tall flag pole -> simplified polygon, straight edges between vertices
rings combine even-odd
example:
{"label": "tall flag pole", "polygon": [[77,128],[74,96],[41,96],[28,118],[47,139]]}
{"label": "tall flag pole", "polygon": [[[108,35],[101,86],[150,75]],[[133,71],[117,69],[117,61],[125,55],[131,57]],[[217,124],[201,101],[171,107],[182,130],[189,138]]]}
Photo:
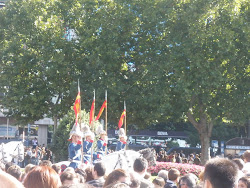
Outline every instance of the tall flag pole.
{"label": "tall flag pole", "polygon": [[78,93],[76,98],[75,103],[73,108],[75,113],[75,119],[76,117],[75,122],[77,126],[78,119],[78,115],[80,111],[81,107],[81,101],[80,92],[79,79],[78,81]]}
{"label": "tall flag pole", "polygon": [[107,102],[107,90],[105,90],[105,99],[106,103],[105,116],[105,128],[107,135],[108,133],[107,130],[108,132],[107,127],[107,107],[108,109]]}
{"label": "tall flag pole", "polygon": [[[127,129],[126,120],[126,112],[125,114],[124,120],[125,134],[127,134]],[[124,107],[125,113],[126,111],[126,104],[124,100]]]}
{"label": "tall flag pole", "polygon": [[95,107],[95,91],[94,89],[94,94],[93,101],[91,107],[90,113],[89,126],[91,126],[93,122]]}
{"label": "tall flag pole", "polygon": [[[89,126],[92,126],[92,129],[93,130],[94,130],[94,126],[91,125],[93,124],[94,113],[95,111],[95,88],[93,92],[94,92],[94,94],[93,101],[91,107],[90,113],[90,117]],[[93,161],[93,144],[91,147],[91,165]]]}

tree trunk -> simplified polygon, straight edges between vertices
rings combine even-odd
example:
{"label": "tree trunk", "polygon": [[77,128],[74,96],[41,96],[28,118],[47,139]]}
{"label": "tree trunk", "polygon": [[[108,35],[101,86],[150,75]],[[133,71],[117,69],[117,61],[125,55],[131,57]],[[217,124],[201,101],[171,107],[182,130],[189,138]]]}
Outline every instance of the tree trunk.
{"label": "tree trunk", "polygon": [[57,116],[55,116],[57,115],[53,116],[54,126],[54,134],[57,128]]}
{"label": "tree trunk", "polygon": [[202,150],[201,157],[201,164],[203,165],[205,164],[208,159],[209,161],[210,155],[210,140],[212,132],[213,126],[213,125],[212,121],[208,121],[207,115],[208,114],[204,113],[200,116],[199,121],[196,121],[192,113],[189,111],[187,114],[188,119],[193,125],[197,130],[198,131],[201,143],[201,152]]}
{"label": "tree trunk", "polygon": [[201,148],[201,163],[203,166],[206,162],[207,161],[210,159],[210,138],[208,133],[207,132],[203,132],[200,134]]}

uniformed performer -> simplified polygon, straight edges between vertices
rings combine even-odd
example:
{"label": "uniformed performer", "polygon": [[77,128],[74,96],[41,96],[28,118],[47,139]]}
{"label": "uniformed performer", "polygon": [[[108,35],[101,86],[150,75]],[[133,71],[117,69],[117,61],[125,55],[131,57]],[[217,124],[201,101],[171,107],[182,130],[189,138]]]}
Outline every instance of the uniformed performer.
{"label": "uniformed performer", "polygon": [[100,137],[98,141],[97,142],[97,159],[101,159],[105,154],[107,147],[107,135],[106,131],[102,130],[100,133]]}
{"label": "uniformed performer", "polygon": [[84,163],[87,164],[91,163],[91,150],[94,140],[94,134],[90,131],[87,132],[83,135],[85,135],[85,139],[83,143],[83,155]]}
{"label": "uniformed performer", "polygon": [[118,135],[119,133],[119,141],[117,142],[116,151],[124,150],[126,145],[127,135],[126,137],[125,132],[123,128],[120,128]]}
{"label": "uniformed performer", "polygon": [[81,156],[82,138],[82,132],[80,130],[79,125],[74,125],[70,133],[70,137],[69,139],[71,142],[68,147],[68,152],[70,164],[69,167],[73,167],[75,170],[80,165],[81,161]]}

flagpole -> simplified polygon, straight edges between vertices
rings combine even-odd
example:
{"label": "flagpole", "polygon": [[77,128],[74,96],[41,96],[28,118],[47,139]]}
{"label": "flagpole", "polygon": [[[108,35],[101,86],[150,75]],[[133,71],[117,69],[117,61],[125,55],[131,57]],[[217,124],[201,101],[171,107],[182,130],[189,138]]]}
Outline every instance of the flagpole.
{"label": "flagpole", "polygon": [[[78,81],[78,93],[80,93],[80,98],[79,113],[77,115],[78,120],[79,119],[79,123],[80,131],[82,131],[81,118],[81,94],[80,89],[79,78]],[[82,145],[81,148],[81,162],[83,163],[84,162],[83,151],[83,138],[81,138]],[[79,118],[78,117],[79,115]]]}
{"label": "flagpole", "polygon": [[[127,131],[126,118],[127,111],[126,110],[126,103],[124,100],[124,106],[125,114],[124,121],[125,135],[127,135]],[[127,145],[126,143],[125,150],[127,150]],[[127,140],[126,141],[127,143]]]}
{"label": "flagpole", "polygon": [[126,112],[127,114],[126,109],[126,104],[124,100],[124,106],[125,114],[124,121],[125,133],[125,135],[127,131],[126,118]]}
{"label": "flagpole", "polygon": [[108,130],[107,129],[107,110],[108,106],[107,99],[107,91],[106,89],[105,94],[106,105],[105,114],[105,126],[106,134]]}
{"label": "flagpole", "polygon": [[[106,103],[105,116],[105,128],[107,135],[107,140],[106,141],[108,145],[108,136],[107,123],[107,110],[108,106],[107,99],[107,90],[105,90],[105,97]],[[107,155],[108,146],[106,146],[105,151],[105,155]]]}
{"label": "flagpole", "polygon": [[[94,93],[93,102],[94,102],[93,111],[91,115],[94,116],[92,117],[93,119],[91,122],[91,125],[90,125],[92,129],[92,130],[94,134],[94,126],[92,126],[93,124],[94,118],[95,108],[95,88],[93,92]],[[93,147],[94,143],[92,143],[91,150],[91,164],[93,164]],[[93,140],[95,139],[94,137]]]}

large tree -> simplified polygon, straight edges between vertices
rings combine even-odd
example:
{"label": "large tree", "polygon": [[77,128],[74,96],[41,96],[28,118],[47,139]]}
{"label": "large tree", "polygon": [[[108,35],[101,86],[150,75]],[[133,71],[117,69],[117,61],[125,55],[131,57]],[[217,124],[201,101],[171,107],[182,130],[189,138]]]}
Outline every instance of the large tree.
{"label": "large tree", "polygon": [[56,6],[54,1],[30,1],[8,1],[5,8],[1,9],[1,38],[0,42],[1,50],[1,71],[0,80],[1,92],[5,94],[0,103],[5,107],[9,109],[9,114],[23,124],[43,118],[44,116],[53,117],[56,126],[57,119],[63,116],[68,110],[72,104],[74,98],[71,96],[72,84],[76,89],[77,81],[74,77],[75,71],[73,62],[74,60],[72,44],[64,38],[66,25],[57,14],[53,7]]}
{"label": "large tree", "polygon": [[[53,96],[60,96],[64,104],[59,105],[61,114],[72,104],[74,97],[70,96],[72,85],[76,87],[76,81],[79,77],[82,91],[82,108],[90,109],[93,88],[97,90],[97,99],[104,98],[104,90],[108,88],[109,100],[109,121],[117,121],[123,107],[123,100],[127,101],[128,123],[135,123],[142,127],[149,123],[164,121],[170,119],[184,119],[190,121],[198,131],[202,145],[203,163],[208,159],[211,133],[216,121],[245,121],[249,116],[249,86],[249,61],[248,57],[249,41],[249,27],[247,23],[249,15],[249,1],[230,1],[200,0],[194,1],[168,0],[139,0],[135,1],[125,0],[108,1],[76,0],[65,2],[60,0],[50,1],[33,1],[12,1],[1,13],[1,39],[1,87],[6,95],[4,104],[12,110],[16,116],[34,119],[52,111],[49,105]],[[63,36],[64,30],[76,34],[77,37]],[[102,101],[97,102],[96,109]]]}

